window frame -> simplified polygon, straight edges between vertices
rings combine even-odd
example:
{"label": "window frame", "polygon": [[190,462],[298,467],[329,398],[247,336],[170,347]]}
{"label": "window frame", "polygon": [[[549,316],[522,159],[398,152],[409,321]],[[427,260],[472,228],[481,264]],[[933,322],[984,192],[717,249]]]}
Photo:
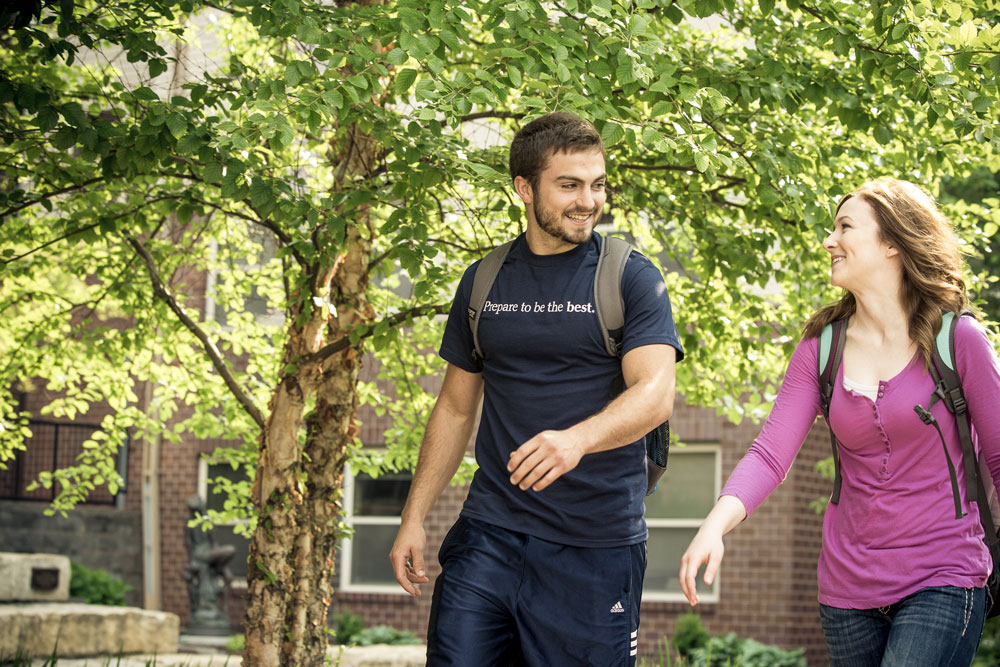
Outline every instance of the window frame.
{"label": "window frame", "polygon": [[[395,580],[386,584],[357,584],[351,582],[351,569],[353,558],[353,533],[355,525],[376,526],[393,525],[397,527],[401,524],[401,516],[362,515],[360,518],[354,514],[354,495],[356,474],[349,463],[344,465],[343,502],[343,521],[350,531],[341,539],[341,547],[339,551],[338,578],[337,590],[348,593],[387,594],[409,596]],[[384,554],[386,568],[391,574],[391,568],[388,553]]]}
{"label": "window frame", "polygon": [[[721,443],[713,441],[693,443],[671,447],[668,460],[675,457],[690,454],[701,454],[710,453],[714,455],[714,465],[713,478],[714,486],[712,499],[714,504],[721,491],[722,459],[722,450]],[[671,528],[699,528],[706,517],[683,519],[656,519],[646,516],[647,530],[651,533],[656,529]],[[687,602],[682,592],[675,592],[647,590],[644,585],[642,600],[646,602]],[[721,577],[717,575],[711,586],[707,587],[703,581],[699,581],[699,598],[701,602],[716,603],[720,600],[720,583]]]}

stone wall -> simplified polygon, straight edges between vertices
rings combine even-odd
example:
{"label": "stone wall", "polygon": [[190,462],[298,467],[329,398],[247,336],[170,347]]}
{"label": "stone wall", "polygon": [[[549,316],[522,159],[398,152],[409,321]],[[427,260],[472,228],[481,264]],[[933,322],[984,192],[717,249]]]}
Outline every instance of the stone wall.
{"label": "stone wall", "polygon": [[61,554],[89,568],[105,570],[123,579],[132,589],[126,595],[126,604],[142,607],[142,551],[141,517],[139,512],[105,507],[79,507],[69,512],[67,517],[43,515],[48,504],[17,501],[0,501],[0,543],[4,551],[23,553],[44,553]]}

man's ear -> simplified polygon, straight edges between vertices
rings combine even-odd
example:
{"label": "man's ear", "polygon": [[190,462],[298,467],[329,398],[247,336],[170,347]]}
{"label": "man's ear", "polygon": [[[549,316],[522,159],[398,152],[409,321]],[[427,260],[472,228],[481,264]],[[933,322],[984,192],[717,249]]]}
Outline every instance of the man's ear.
{"label": "man's ear", "polygon": [[517,176],[514,180],[514,189],[525,204],[531,204],[533,199],[533,191],[531,185],[528,180],[521,176]]}

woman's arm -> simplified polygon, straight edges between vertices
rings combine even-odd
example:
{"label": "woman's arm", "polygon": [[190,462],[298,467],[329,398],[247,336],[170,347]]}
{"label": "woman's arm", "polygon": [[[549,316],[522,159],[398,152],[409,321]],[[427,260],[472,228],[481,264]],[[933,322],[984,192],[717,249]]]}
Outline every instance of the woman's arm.
{"label": "woman's arm", "polygon": [[760,434],[728,479],[718,501],[701,526],[682,558],[680,573],[681,588],[691,605],[697,604],[696,575],[701,565],[707,563],[704,580],[709,586],[715,577],[724,555],[723,537],[753,512],[784,479],[819,411],[819,388],[817,364],[817,339],[808,339],[799,343],[790,360],[779,394]]}

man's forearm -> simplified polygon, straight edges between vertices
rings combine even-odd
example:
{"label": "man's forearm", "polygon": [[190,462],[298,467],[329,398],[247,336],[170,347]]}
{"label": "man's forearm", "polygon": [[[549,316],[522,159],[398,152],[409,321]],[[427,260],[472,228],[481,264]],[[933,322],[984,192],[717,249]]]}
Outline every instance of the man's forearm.
{"label": "man's forearm", "polygon": [[410,491],[401,516],[403,522],[422,522],[441,493],[457,471],[465,453],[475,419],[475,415],[456,414],[439,403],[434,409],[428,421]]}
{"label": "man's forearm", "polygon": [[568,429],[569,433],[583,444],[584,453],[593,453],[616,448],[636,441],[671,417],[673,406],[673,387],[666,391],[655,384],[631,386],[598,413]]}
{"label": "man's forearm", "polygon": [[[663,350],[642,350],[642,357],[628,359],[626,363],[643,366],[642,372],[627,389],[598,413],[568,429],[572,437],[580,439],[585,453],[593,453],[615,448],[634,442],[671,417],[673,408],[675,389],[673,348],[669,348],[667,357],[663,357]],[[625,367],[627,382],[630,369]]]}

